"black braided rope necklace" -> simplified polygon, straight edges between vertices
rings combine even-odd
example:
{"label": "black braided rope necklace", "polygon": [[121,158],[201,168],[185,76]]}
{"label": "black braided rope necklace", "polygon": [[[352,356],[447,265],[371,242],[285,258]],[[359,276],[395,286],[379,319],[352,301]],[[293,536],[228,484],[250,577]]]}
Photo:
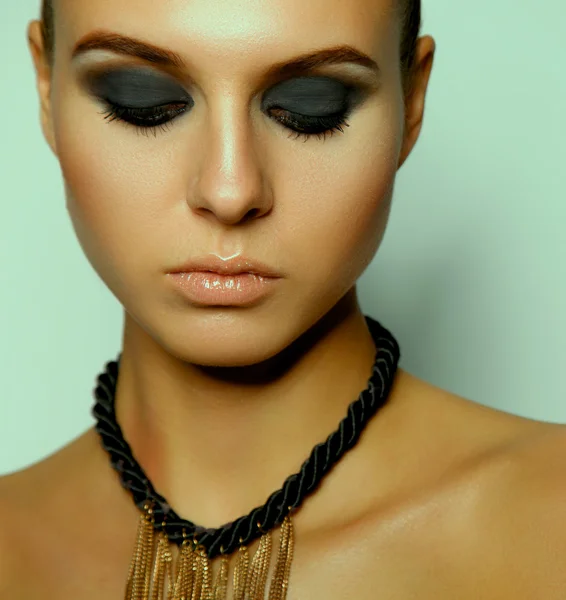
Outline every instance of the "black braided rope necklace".
{"label": "black braided rope necklace", "polygon": [[[399,346],[393,335],[376,320],[366,315],[366,321],[376,347],[376,355],[368,385],[349,406],[346,415],[335,432],[329,435],[326,441],[315,446],[299,472],[288,477],[280,490],[271,494],[263,506],[255,508],[247,515],[225,524],[218,529],[202,527],[179,517],[163,497],[156,492],[139,463],[136,461],[117,421],[114,403],[121,353],[116,361],[107,362],[103,373],[97,377],[97,386],[94,391],[96,402],[92,410],[103,447],[109,454],[112,466],[120,476],[122,486],[131,493],[135,503],[141,511],[148,502],[152,506],[155,517],[154,530],[164,530],[170,541],[180,545],[187,534],[193,537],[199,536],[198,543],[202,545],[211,559],[220,554],[231,554],[240,543],[249,544],[268,530],[282,523],[288,513],[299,508],[305,498],[317,488],[323,478],[340,458],[356,444],[365,426],[373,416],[386,402],[392,387],[400,356]],[[261,529],[255,526],[261,522]]]}

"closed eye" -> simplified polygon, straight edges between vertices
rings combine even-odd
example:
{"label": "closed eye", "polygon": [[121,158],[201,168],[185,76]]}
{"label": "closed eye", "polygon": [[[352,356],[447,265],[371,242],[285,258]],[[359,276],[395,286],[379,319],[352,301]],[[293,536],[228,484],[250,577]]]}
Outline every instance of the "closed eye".
{"label": "closed eye", "polygon": [[[118,120],[126,123],[146,134],[153,132],[155,136],[158,130],[167,130],[175,118],[187,112],[189,105],[185,102],[171,103],[159,106],[143,108],[137,108],[125,107],[106,99],[108,109],[102,113],[110,121]],[[267,111],[273,115],[274,120],[287,129],[292,131],[290,137],[298,138],[303,137],[307,139],[312,136],[324,138],[328,135],[333,135],[336,131],[344,132],[342,126],[349,126],[346,120],[346,111],[334,115],[318,116],[308,116],[288,111],[279,107],[275,107]]]}

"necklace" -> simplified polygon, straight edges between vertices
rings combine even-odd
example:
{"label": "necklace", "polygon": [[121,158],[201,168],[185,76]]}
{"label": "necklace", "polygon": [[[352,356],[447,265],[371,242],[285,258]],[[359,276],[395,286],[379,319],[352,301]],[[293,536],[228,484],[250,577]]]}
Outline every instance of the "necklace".
{"label": "necklace", "polygon": [[[377,321],[366,315],[366,321],[376,348],[375,360],[367,386],[349,406],[346,415],[335,432],[329,435],[325,442],[317,444],[302,465],[300,472],[288,477],[280,490],[272,493],[263,506],[254,508],[250,513],[217,529],[202,527],[181,518],[155,489],[136,459],[117,422],[114,403],[121,356],[105,365],[105,371],[98,376],[94,394],[96,401],[92,411],[96,421],[95,427],[124,488],[130,492],[140,513],[136,543],[130,566],[124,600],[227,600],[229,556],[237,550],[237,558],[233,576],[233,600],[264,600],[272,547],[271,530],[280,524],[280,545],[269,589],[268,600],[286,600],[294,545],[294,533],[291,515],[318,486],[323,478],[346,452],[355,446],[366,424],[388,399],[400,357],[399,345],[393,335]],[[221,555],[217,578],[212,582],[211,560]],[[259,538],[261,542],[251,560],[247,546]],[[174,567],[171,543],[179,546],[179,554]]]}

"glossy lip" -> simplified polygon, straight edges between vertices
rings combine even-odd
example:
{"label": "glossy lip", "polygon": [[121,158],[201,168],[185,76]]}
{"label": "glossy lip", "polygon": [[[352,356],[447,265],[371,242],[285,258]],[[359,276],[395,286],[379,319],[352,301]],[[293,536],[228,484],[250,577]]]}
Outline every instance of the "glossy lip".
{"label": "glossy lip", "polygon": [[243,256],[236,257],[225,260],[215,255],[208,255],[210,256],[201,257],[190,260],[180,266],[174,268],[168,273],[188,273],[197,271],[206,272],[211,272],[223,275],[236,275],[244,273],[251,273],[264,277],[277,278],[281,277],[281,273],[264,264],[259,261],[253,261]]}
{"label": "glossy lip", "polygon": [[281,279],[272,277],[265,277],[247,272],[236,275],[225,275],[214,272],[192,271],[190,272],[171,273],[167,275],[179,291],[195,305],[203,306],[250,306],[255,304],[276,291],[276,284]]}

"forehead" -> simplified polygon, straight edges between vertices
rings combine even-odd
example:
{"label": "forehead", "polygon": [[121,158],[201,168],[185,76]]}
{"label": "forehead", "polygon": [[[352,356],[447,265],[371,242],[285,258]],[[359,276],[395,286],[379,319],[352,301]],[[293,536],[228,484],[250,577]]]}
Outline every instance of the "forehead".
{"label": "forehead", "polygon": [[272,62],[307,51],[338,45],[350,45],[370,55],[385,58],[387,53],[398,50],[400,40],[399,19],[395,11],[399,0],[56,0],[57,36],[69,52],[77,41],[86,34],[99,29],[141,38],[148,42],[174,50],[193,64],[205,63],[229,70],[241,70],[243,61]]}

